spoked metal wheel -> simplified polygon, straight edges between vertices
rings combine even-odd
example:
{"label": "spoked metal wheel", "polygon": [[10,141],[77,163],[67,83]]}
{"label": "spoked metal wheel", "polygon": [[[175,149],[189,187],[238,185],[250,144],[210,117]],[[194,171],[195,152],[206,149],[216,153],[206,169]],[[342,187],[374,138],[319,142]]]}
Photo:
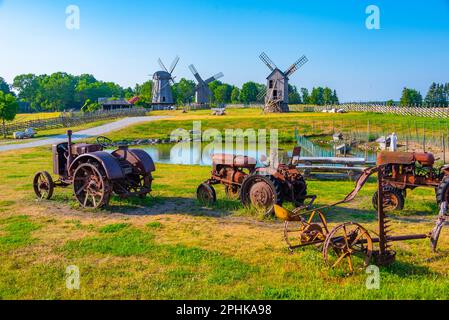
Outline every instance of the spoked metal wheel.
{"label": "spoked metal wheel", "polygon": [[51,176],[48,172],[44,171],[42,172],[38,172],[35,176],[33,182],[33,188],[37,198],[42,199],[49,199],[52,197],[54,190],[54,184],[53,180]]}
{"label": "spoked metal wheel", "polygon": [[318,246],[322,244],[325,239],[325,231],[319,224],[313,223],[309,224],[304,221],[286,221],[284,225],[284,239],[289,247],[289,248],[292,253],[292,249],[300,245],[315,244]]}
{"label": "spoked metal wheel", "polygon": [[368,266],[370,262],[373,252],[373,242],[367,230],[358,224],[350,222],[338,226],[330,232],[325,241],[323,248],[323,254],[325,262],[332,268],[340,268],[345,269],[352,273],[356,270]]}
{"label": "spoked metal wheel", "polygon": [[75,196],[83,208],[100,208],[108,204],[111,193],[111,189],[107,180],[97,167],[89,163],[86,163],[79,166],[74,173],[74,179],[73,183]]}
{"label": "spoked metal wheel", "polygon": [[210,185],[206,183],[203,183],[198,187],[197,192],[197,198],[199,202],[203,205],[211,205],[216,202],[216,193],[214,188]]}

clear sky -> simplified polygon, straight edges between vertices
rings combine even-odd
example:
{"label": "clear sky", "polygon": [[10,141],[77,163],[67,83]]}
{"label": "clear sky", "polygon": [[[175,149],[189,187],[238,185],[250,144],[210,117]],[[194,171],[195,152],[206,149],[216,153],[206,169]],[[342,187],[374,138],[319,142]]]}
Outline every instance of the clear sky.
{"label": "clear sky", "polygon": [[[425,94],[431,82],[449,82],[449,0],[408,1],[404,0],[339,0],[331,1],[309,0],[206,0],[126,0],[0,0],[0,76],[11,82],[15,75],[23,73],[48,73],[63,71],[75,74],[93,73],[97,79],[116,82],[124,86],[133,86],[146,80],[158,69],[157,58],[161,57],[168,66],[177,54],[182,58],[175,73],[178,79],[184,77],[193,79],[187,65],[193,63],[204,78],[221,71],[226,75],[222,80],[239,86],[249,80],[264,82],[269,71],[257,57],[264,50],[281,69],[286,68],[304,53],[311,61],[291,77],[291,83],[299,87],[328,86],[337,89],[342,101],[357,101],[398,99],[404,86],[415,88]],[[380,10],[380,30],[368,30],[364,24],[368,16],[365,12],[368,5],[377,5]],[[76,4],[80,10],[80,30],[66,29],[66,7]]]}

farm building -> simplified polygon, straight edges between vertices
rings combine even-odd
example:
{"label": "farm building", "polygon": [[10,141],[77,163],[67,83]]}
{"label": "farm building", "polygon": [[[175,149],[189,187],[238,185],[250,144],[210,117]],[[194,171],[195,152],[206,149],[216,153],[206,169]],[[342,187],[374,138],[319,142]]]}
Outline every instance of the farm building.
{"label": "farm building", "polygon": [[99,98],[98,100],[98,104],[100,104],[103,111],[104,110],[108,110],[125,109],[132,108],[133,104],[128,101],[124,99],[117,99],[103,98]]}

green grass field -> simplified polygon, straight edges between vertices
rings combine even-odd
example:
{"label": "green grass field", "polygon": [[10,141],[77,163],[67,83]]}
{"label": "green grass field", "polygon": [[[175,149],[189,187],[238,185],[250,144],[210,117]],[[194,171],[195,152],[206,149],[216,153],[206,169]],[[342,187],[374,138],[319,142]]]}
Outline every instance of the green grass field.
{"label": "green grass field", "polygon": [[[196,186],[210,176],[210,168],[195,166],[157,165],[151,198],[123,200],[114,197],[109,208],[95,211],[82,210],[73,199],[71,189],[57,189],[52,201],[35,201],[32,189],[32,176],[37,171],[51,169],[51,155],[50,146],[16,152],[0,153],[0,298],[5,299],[447,299],[449,290],[448,266],[449,262],[449,232],[443,230],[438,254],[431,253],[429,241],[423,240],[395,243],[393,248],[397,251],[397,261],[389,267],[382,267],[380,290],[368,290],[365,285],[367,275],[362,271],[350,275],[329,269],[324,265],[322,255],[315,246],[301,249],[290,255],[283,240],[283,223],[271,219],[263,219],[251,210],[242,209],[238,201],[226,199],[222,188],[217,187],[219,202],[212,208],[202,207],[195,199]],[[313,119],[327,119],[328,114],[299,114],[260,116],[253,110],[231,110],[228,118],[209,117],[206,112],[178,114],[172,119],[134,126],[110,135],[115,139],[149,136],[155,137],[167,135],[171,129],[190,124],[193,119],[205,119],[203,123],[220,128],[274,127],[292,135],[293,127]],[[429,189],[418,189],[409,193],[404,211],[392,215],[394,234],[426,233],[432,229],[437,211],[434,192]],[[376,231],[376,215],[371,206],[371,196],[377,187],[373,178],[352,203],[332,209],[326,214],[331,226],[348,221],[357,221],[372,231]],[[308,180],[309,193],[318,194],[318,205],[330,204],[342,199],[355,185],[350,181],[326,181]],[[79,266],[81,279],[80,290],[67,290],[66,285],[66,268],[72,265]],[[353,118],[368,116],[361,114],[350,114],[343,117]]]}

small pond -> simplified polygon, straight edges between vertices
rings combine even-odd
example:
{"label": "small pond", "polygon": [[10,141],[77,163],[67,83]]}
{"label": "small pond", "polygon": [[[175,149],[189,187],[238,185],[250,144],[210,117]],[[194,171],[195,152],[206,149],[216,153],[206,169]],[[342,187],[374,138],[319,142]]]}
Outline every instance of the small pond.
{"label": "small pond", "polygon": [[[195,142],[184,142],[176,144],[161,144],[145,146],[141,146],[142,149],[149,153],[155,162],[167,164],[190,165],[210,166],[212,164],[211,155],[218,153],[224,153],[249,156],[259,160],[261,155],[268,156],[270,151],[267,145],[265,149],[262,145],[253,144],[235,145],[228,146],[218,143],[214,144],[210,144]],[[335,151],[331,145],[319,145],[306,138],[300,138],[298,143],[302,148],[302,155],[306,157],[335,157]],[[376,153],[352,149],[350,157],[354,157],[367,158],[368,161],[375,161],[376,157]],[[294,145],[280,145],[281,152],[280,155],[286,157],[291,155]]]}

